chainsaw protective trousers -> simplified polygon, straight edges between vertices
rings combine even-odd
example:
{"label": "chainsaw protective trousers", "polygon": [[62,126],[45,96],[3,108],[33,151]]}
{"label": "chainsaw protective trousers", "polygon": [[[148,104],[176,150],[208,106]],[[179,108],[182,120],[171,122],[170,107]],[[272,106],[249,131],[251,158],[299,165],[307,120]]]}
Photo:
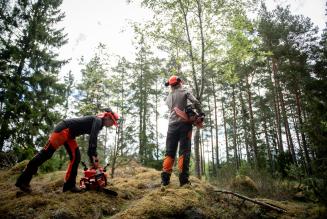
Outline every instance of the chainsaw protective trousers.
{"label": "chainsaw protective trousers", "polygon": [[60,123],[55,129],[55,131],[51,134],[47,144],[45,146],[40,152],[33,157],[27,165],[23,172],[19,177],[16,183],[17,186],[23,185],[29,185],[33,175],[37,173],[38,167],[51,158],[53,154],[60,146],[64,145],[70,158],[70,162],[66,173],[65,180],[64,188],[68,190],[75,187],[78,167],[80,160],[80,152],[76,140],[69,137],[69,128],[62,129],[58,126],[62,125]]}
{"label": "chainsaw protective trousers", "polygon": [[178,164],[180,184],[184,184],[188,182],[189,172],[189,168],[191,149],[192,128],[192,124],[180,122],[177,123],[169,124],[166,140],[166,150],[165,157],[163,163],[163,167],[162,172],[167,174],[162,174],[162,183],[165,184],[169,183],[170,174],[171,174],[176,154],[178,145],[179,143],[179,153]]}

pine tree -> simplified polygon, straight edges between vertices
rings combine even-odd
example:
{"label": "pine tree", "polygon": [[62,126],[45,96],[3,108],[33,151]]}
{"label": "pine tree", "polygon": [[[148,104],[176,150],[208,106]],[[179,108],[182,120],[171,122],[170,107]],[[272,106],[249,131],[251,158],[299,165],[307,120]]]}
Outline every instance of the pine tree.
{"label": "pine tree", "polygon": [[61,66],[66,62],[58,59],[57,49],[66,43],[65,36],[62,29],[58,29],[56,24],[64,18],[64,14],[60,12],[60,6],[63,1],[45,0],[40,0],[36,1],[1,1],[0,18],[0,61],[1,78],[0,87],[1,96],[0,133],[0,150],[11,148],[23,149],[34,148],[35,143],[40,146],[45,143],[46,137],[43,133],[48,133],[52,128],[54,122],[58,121],[60,114],[54,109],[58,104],[62,104],[65,90],[65,86],[58,82],[58,74]]}

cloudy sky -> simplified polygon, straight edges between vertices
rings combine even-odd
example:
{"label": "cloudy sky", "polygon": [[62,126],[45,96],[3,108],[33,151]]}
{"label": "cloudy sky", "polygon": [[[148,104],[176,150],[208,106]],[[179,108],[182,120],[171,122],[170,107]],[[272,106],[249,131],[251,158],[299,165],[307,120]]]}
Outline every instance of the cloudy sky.
{"label": "cloudy sky", "polygon": [[[67,59],[71,59],[70,63],[63,67],[62,74],[66,74],[71,69],[78,80],[80,73],[80,67],[77,61],[83,56],[87,60],[93,55],[96,47],[100,42],[105,44],[109,48],[109,52],[117,55],[124,56],[129,59],[133,57],[132,32],[128,25],[130,21],[137,22],[143,22],[152,18],[151,11],[140,7],[137,3],[128,4],[126,0],[63,0],[62,11],[65,11],[66,17],[62,24],[65,28],[65,31],[68,35],[69,43],[60,49],[60,57]],[[320,29],[324,28],[326,19],[325,14],[325,0],[268,0],[267,5],[270,9],[274,8],[277,3],[284,5],[291,4],[291,8],[294,14],[302,14],[311,18],[314,23],[320,27]]]}

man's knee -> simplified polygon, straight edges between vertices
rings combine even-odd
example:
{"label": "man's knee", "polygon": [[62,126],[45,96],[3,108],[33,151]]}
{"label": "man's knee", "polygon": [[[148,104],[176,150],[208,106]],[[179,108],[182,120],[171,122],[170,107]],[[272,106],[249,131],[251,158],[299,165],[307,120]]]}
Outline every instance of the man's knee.
{"label": "man's knee", "polygon": [[172,157],[168,155],[166,156],[165,157],[163,163],[163,171],[169,173],[173,172],[172,171],[173,166],[174,162],[174,157]]}

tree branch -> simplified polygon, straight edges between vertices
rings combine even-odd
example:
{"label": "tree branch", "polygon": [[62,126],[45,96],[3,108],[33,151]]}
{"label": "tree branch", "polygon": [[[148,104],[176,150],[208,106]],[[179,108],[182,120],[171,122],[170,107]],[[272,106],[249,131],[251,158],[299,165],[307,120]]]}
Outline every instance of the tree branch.
{"label": "tree branch", "polygon": [[225,190],[219,190],[215,189],[214,192],[226,194],[230,194],[247,201],[249,201],[256,204],[263,206],[272,210],[278,211],[278,212],[282,213],[286,213],[287,211],[285,209],[275,206],[274,205],[263,202],[241,195],[240,194]]}

